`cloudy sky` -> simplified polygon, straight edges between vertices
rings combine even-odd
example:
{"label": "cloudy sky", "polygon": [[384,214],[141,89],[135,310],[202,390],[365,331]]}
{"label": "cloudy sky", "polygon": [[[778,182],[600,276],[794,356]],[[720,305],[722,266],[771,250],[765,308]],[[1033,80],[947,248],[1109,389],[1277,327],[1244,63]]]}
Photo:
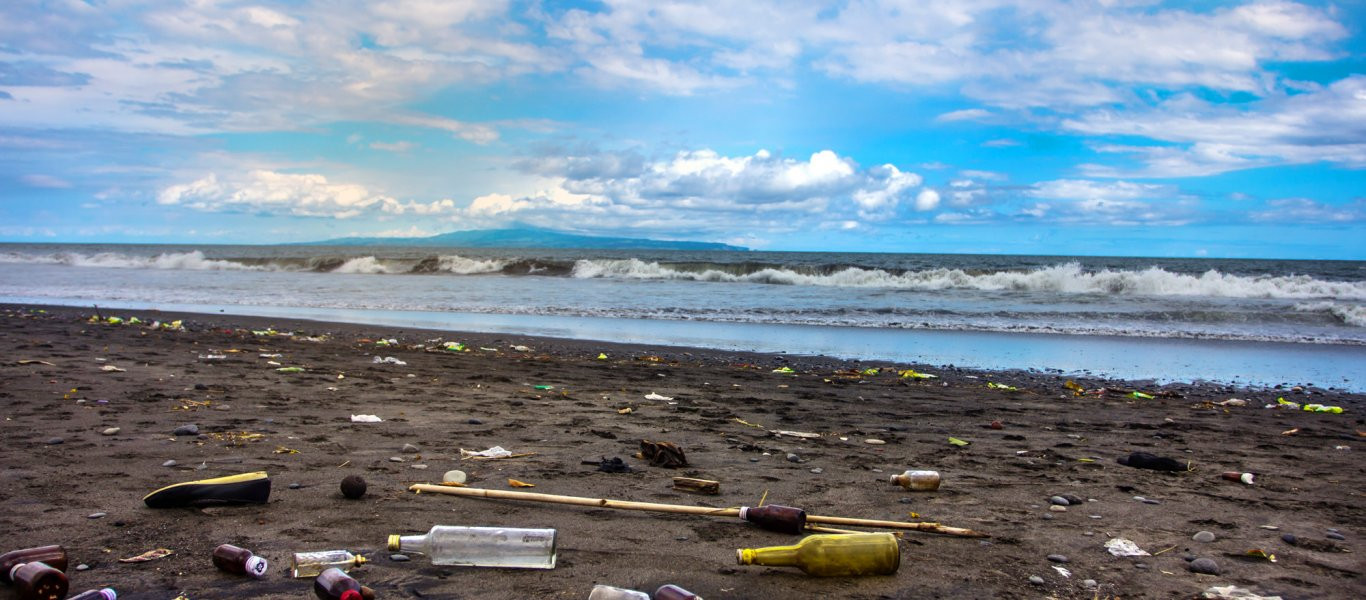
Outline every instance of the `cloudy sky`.
{"label": "cloudy sky", "polygon": [[758,249],[1364,259],[1366,250],[1366,2],[880,0],[827,2],[768,0],[552,2],[467,0],[7,0],[0,2],[0,241],[273,243],[356,235],[414,236],[521,224],[589,234],[720,241]]}

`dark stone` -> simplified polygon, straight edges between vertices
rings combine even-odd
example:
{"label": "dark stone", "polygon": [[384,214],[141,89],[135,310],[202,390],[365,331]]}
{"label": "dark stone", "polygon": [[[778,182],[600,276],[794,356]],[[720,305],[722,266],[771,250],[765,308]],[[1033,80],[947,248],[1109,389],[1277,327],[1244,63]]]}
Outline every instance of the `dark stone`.
{"label": "dark stone", "polygon": [[1217,575],[1221,574],[1221,569],[1217,563],[1213,560],[1208,558],[1199,558],[1189,563],[1188,568],[1191,572],[1202,574]]}
{"label": "dark stone", "polygon": [[1344,541],[1346,540],[1345,536],[1340,533],[1334,531],[1330,531],[1325,535],[1330,539]]}
{"label": "dark stone", "polygon": [[1188,470],[1187,465],[1168,457],[1162,457],[1144,452],[1133,452],[1128,456],[1116,459],[1119,464],[1135,468],[1172,472],[1184,472]]}
{"label": "dark stone", "polygon": [[367,485],[364,479],[357,475],[348,475],[342,480],[340,485],[343,496],[349,499],[359,499],[366,493]]}
{"label": "dark stone", "polygon": [[1292,546],[1297,545],[1298,541],[1295,535],[1288,533],[1286,533],[1281,536],[1282,541]]}
{"label": "dark stone", "polygon": [[1061,563],[1066,563],[1070,562],[1069,558],[1064,555],[1058,554],[1052,554],[1047,556],[1047,559],[1052,562]]}
{"label": "dark stone", "polygon": [[172,434],[176,436],[197,436],[200,432],[198,426],[194,424],[188,424],[177,427],[173,430]]}
{"label": "dark stone", "polygon": [[467,420],[467,424],[476,425],[481,425],[485,423],[480,419],[476,418],[472,418]]}
{"label": "dark stone", "polygon": [[63,444],[65,440],[60,437],[55,437],[48,439],[45,443],[49,445],[56,445]]}

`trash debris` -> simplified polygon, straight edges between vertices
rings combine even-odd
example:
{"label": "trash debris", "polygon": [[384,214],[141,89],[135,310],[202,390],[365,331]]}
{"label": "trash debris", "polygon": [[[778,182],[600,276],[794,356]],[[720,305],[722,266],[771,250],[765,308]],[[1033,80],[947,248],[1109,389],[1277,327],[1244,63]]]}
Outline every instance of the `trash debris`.
{"label": "trash debris", "polygon": [[608,356],[604,353],[600,353],[597,357],[596,359],[599,360],[607,360]]}
{"label": "trash debris", "polygon": [[1241,407],[1247,405],[1247,401],[1243,399],[1233,398],[1218,402],[1212,403],[1221,406],[1234,406]]}
{"label": "trash debris", "polygon": [[1249,472],[1225,472],[1221,474],[1221,478],[1225,480],[1243,483],[1249,485],[1254,485],[1254,474]]}
{"label": "trash debris", "polygon": [[1200,597],[1209,600],[1283,600],[1281,596],[1265,596],[1259,595],[1249,590],[1232,585],[1226,586],[1214,586],[1205,590]]}
{"label": "trash debris", "polygon": [[390,552],[415,553],[427,556],[434,565],[458,565],[463,566],[538,569],[553,569],[557,558],[555,529],[450,526],[436,525],[425,534],[405,536],[389,535],[387,548]]}
{"label": "trash debris", "polygon": [[280,373],[301,373],[305,371],[305,369],[300,367],[281,367],[274,370]]}
{"label": "trash debris", "polygon": [[634,410],[630,407],[626,407],[621,409],[620,409],[616,412],[619,414],[624,414],[622,415],[631,414]]}
{"label": "trash debris", "polygon": [[20,590],[20,597],[57,598],[65,597],[68,590],[68,581],[64,573],[68,566],[68,558],[65,549],[57,544],[11,551],[0,555],[0,582],[12,584]]}
{"label": "trash debris", "polygon": [[98,590],[88,590],[73,596],[69,596],[66,600],[116,600],[117,594],[113,588],[106,587]]}
{"label": "trash debris", "polygon": [[672,401],[674,398],[665,396],[653,392],[643,397],[646,399],[654,401]]}
{"label": "trash debris", "polygon": [[1136,556],[1149,556],[1150,554],[1138,547],[1135,543],[1130,540],[1122,538],[1113,538],[1105,542],[1104,546],[1112,555],[1121,557]]}
{"label": "trash debris", "polygon": [[1121,457],[1116,460],[1119,464],[1135,468],[1172,472],[1183,472],[1191,470],[1190,463],[1183,464],[1171,458],[1161,457],[1145,452],[1133,452],[1127,457]]}
{"label": "trash debris", "polygon": [[[802,438],[807,439],[814,439],[822,437],[819,433],[784,430],[768,430],[773,434],[779,436],[785,436]],[[759,426],[746,423],[745,424],[757,427],[761,427]]]}
{"label": "trash debris", "polygon": [[1018,388],[1016,387],[1003,384],[999,384],[992,382],[988,382],[987,387],[991,389],[996,389],[1004,391],[1018,391]]}
{"label": "trash debris", "polygon": [[1067,569],[1063,567],[1059,566],[1052,566],[1062,577],[1066,578],[1070,578],[1071,572]]}
{"label": "trash debris", "polygon": [[117,559],[121,563],[141,563],[160,559],[171,555],[174,553],[172,550],[164,548],[157,548],[132,557]]}
{"label": "trash debris", "polygon": [[614,457],[610,459],[603,456],[597,465],[597,471],[609,473],[624,473],[631,472],[630,466],[623,461],[620,457]]}
{"label": "trash debris", "polygon": [[188,506],[210,503],[252,503],[265,504],[269,498],[271,484],[268,474],[264,471],[254,472],[175,484],[154,491],[143,498],[144,503],[151,508],[166,508]]}
{"label": "trash debris", "polygon": [[837,535],[809,535],[796,545],[737,550],[737,562],[741,565],[766,565],[795,566],[810,575],[829,576],[891,575],[900,567],[900,549],[896,537],[889,533],[860,533]]}
{"label": "trash debris", "polygon": [[941,476],[937,471],[927,470],[906,470],[903,474],[889,476],[889,482],[912,491],[936,491],[941,485]]}
{"label": "trash debris", "polygon": [[288,448],[284,446],[277,446],[273,453],[276,454],[297,454],[301,451],[294,449]]}
{"label": "trash debris", "polygon": [[1308,404],[1303,406],[1302,410],[1309,412],[1319,412],[1337,414],[1341,414],[1343,411],[1342,407],[1338,406],[1328,406],[1321,404]]}
{"label": "trash debris", "polygon": [[525,482],[515,479],[509,478],[507,481],[510,486],[516,488],[523,488],[536,487],[535,484]]}
{"label": "trash debris", "polygon": [[1154,399],[1154,396],[1152,395],[1137,391],[1132,391],[1128,396],[1134,399]]}
{"label": "trash debris", "polygon": [[799,508],[779,505],[768,505],[755,507],[741,507],[738,515],[740,519],[754,524],[766,530],[797,535],[803,533],[806,525],[807,516],[805,511]]}
{"label": "trash debris", "polygon": [[512,345],[511,349],[518,352],[528,353],[534,351],[530,347],[523,345]]}
{"label": "trash debris", "polygon": [[647,440],[641,440],[640,445],[641,451],[639,457],[649,462],[651,466],[670,468],[689,467],[683,450],[673,443],[667,442],[651,442]]}
{"label": "trash debris", "polygon": [[936,375],[924,373],[920,373],[912,369],[906,369],[899,372],[899,376],[904,379],[911,379],[924,380],[938,378],[938,376]]}
{"label": "trash debris", "polygon": [[717,481],[683,477],[672,477],[674,489],[710,495],[716,495],[720,494],[720,483]]}
{"label": "trash debris", "polygon": [[592,589],[587,600],[650,600],[651,596],[644,592],[600,584],[596,584]]}
{"label": "trash debris", "polygon": [[1277,562],[1276,556],[1261,549],[1252,549],[1243,553],[1243,556],[1263,559],[1273,563]]}
{"label": "trash debris", "polygon": [[53,363],[41,360],[26,359],[22,359],[15,362],[20,365],[39,364],[49,366],[57,366]]}
{"label": "trash debris", "polygon": [[315,577],[327,570],[334,568],[344,572],[369,561],[365,558],[346,550],[329,550],[294,553],[291,558],[291,577],[298,578]]}
{"label": "trash debris", "polygon": [[1300,433],[1300,428],[1296,427],[1291,429],[1281,432],[1281,435],[1286,436],[1291,436]]}
{"label": "trash debris", "polygon": [[947,442],[955,446],[964,447],[970,445],[970,442],[953,437],[949,437]]}
{"label": "trash debris", "polygon": [[356,423],[375,423],[382,422],[381,418],[375,415],[363,414],[353,414],[351,417],[351,422]]}
{"label": "trash debris", "polygon": [[461,459],[491,459],[508,458],[513,456],[512,452],[505,449],[500,446],[495,446],[482,451],[473,451],[460,449]]}
{"label": "trash debris", "polygon": [[462,343],[454,342],[447,342],[442,345],[443,349],[449,352],[468,352],[469,348]]}
{"label": "trash debris", "polygon": [[1085,388],[1082,386],[1069,379],[1063,384],[1064,388],[1073,392],[1074,396],[1081,396],[1085,394]]}
{"label": "trash debris", "polygon": [[784,366],[779,368],[771,370],[773,373],[788,374],[794,373],[794,370],[787,366]]}
{"label": "trash debris", "polygon": [[656,589],[653,596],[654,600],[702,600],[695,594],[675,585],[667,584]]}
{"label": "trash debris", "polygon": [[391,364],[399,366],[406,366],[407,362],[391,356],[382,358],[376,355],[373,359],[372,363],[377,364]]}
{"label": "trash debris", "polygon": [[316,596],[321,600],[363,600],[360,583],[340,569],[331,568],[322,572],[315,578],[313,587]]}
{"label": "trash debris", "polygon": [[111,365],[103,365],[100,370],[104,372],[126,372],[126,369]]}
{"label": "trash debris", "polygon": [[212,554],[212,562],[219,569],[225,572],[237,575],[246,575],[256,578],[264,577],[267,572],[267,560],[255,555],[249,550],[229,544],[223,544],[215,548]]}
{"label": "trash debris", "polygon": [[1279,397],[1275,405],[1268,404],[1266,408],[1285,409],[1301,409],[1301,404],[1294,402],[1285,400],[1283,397]]}

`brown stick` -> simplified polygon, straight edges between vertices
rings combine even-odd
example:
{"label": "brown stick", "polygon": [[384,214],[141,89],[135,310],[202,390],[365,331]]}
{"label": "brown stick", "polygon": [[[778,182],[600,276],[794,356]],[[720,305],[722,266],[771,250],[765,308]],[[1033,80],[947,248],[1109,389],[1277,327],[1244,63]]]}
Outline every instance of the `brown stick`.
{"label": "brown stick", "polygon": [[720,492],[720,483],[717,481],[683,477],[673,477],[672,479],[674,488],[677,489],[711,495],[718,495]]}
{"label": "brown stick", "polygon": [[[461,488],[423,484],[413,484],[409,489],[418,493],[428,492],[460,496],[542,502],[606,508],[676,513],[721,517],[739,517],[739,508],[718,508],[626,501],[547,494],[473,488]],[[808,515],[806,522],[882,528],[914,530],[963,537],[991,537],[986,534],[967,529],[943,526],[937,523],[922,523]]]}

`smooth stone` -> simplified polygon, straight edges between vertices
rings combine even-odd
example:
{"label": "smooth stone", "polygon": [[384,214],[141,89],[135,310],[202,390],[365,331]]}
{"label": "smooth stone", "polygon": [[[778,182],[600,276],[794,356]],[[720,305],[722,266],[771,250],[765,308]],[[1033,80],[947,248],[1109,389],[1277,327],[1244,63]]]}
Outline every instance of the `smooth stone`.
{"label": "smooth stone", "polygon": [[688,541],[689,538],[686,536],[678,536],[674,538],[677,541]]}
{"label": "smooth stone", "polygon": [[1219,566],[1214,560],[1207,558],[1199,558],[1189,563],[1188,568],[1191,572],[1202,574],[1218,575],[1222,572]]}
{"label": "smooth stone", "polygon": [[1146,498],[1142,500],[1143,503],[1153,505],[1160,505],[1161,503],[1160,501],[1152,499],[1146,499]]}
{"label": "smooth stone", "polygon": [[1332,531],[1329,531],[1326,535],[1327,538],[1342,541],[1346,540],[1345,536],[1340,533]]}
{"label": "smooth stone", "polygon": [[177,465],[178,464],[176,460],[171,459],[164,462],[163,462],[161,466],[166,467],[173,467]]}
{"label": "smooth stone", "polygon": [[412,444],[404,444],[402,448],[401,447],[401,452],[406,453],[419,453],[421,449],[417,446]]}
{"label": "smooth stone", "polygon": [[121,432],[121,428],[117,427],[111,427],[104,429],[101,433],[106,436],[112,436]]}
{"label": "smooth stone", "polygon": [[49,445],[54,445],[63,444],[65,440],[60,437],[54,437],[48,439],[45,443]]}
{"label": "smooth stone", "polygon": [[1051,513],[1044,513],[1041,517],[1045,520],[1052,520],[1056,519],[1054,514],[1050,512]]}
{"label": "smooth stone", "polygon": [[1337,533],[1341,533],[1340,532],[1337,528],[1331,528],[1331,527],[1326,529],[1327,532]]}
{"label": "smooth stone", "polygon": [[1086,531],[1081,535],[1088,537],[1093,537],[1096,533],[1092,531]]}
{"label": "smooth stone", "polygon": [[1041,576],[1033,575],[1029,577],[1029,582],[1035,585],[1044,585],[1045,581]]}
{"label": "smooth stone", "polygon": [[1070,562],[1069,558],[1064,555],[1058,554],[1051,554],[1047,556],[1047,560],[1058,563],[1066,563]]}
{"label": "smooth stone", "polygon": [[1135,568],[1145,570],[1149,569],[1149,566],[1145,563],[1135,563],[1134,566]]}
{"label": "smooth stone", "polygon": [[1098,585],[1097,581],[1093,579],[1087,579],[1082,582],[1083,587],[1088,589],[1097,587]]}
{"label": "smooth stone", "polygon": [[1207,531],[1201,531],[1193,535],[1192,539],[1197,542],[1208,543],[1215,541],[1216,537],[1214,533]]}
{"label": "smooth stone", "polygon": [[1060,496],[1067,500],[1070,505],[1080,505],[1086,501],[1081,497],[1069,494],[1065,494]]}
{"label": "smooth stone", "polygon": [[1282,541],[1290,545],[1297,545],[1297,537],[1290,533],[1286,533],[1281,536]]}
{"label": "smooth stone", "polygon": [[823,473],[823,469],[818,467],[819,468],[814,468],[810,469],[810,472],[814,474],[819,474]]}
{"label": "smooth stone", "polygon": [[906,504],[912,504],[913,502],[914,501],[910,498],[904,497],[898,500],[899,503]]}
{"label": "smooth stone", "polygon": [[884,440],[873,438],[864,439],[864,443],[870,445],[883,445],[887,443]]}
{"label": "smooth stone", "polygon": [[200,431],[197,425],[193,424],[189,424],[187,425],[183,425],[178,427],[173,430],[172,434],[176,436],[182,436],[199,435]]}
{"label": "smooth stone", "polygon": [[752,457],[751,459],[750,457],[750,462],[755,463],[759,462],[761,460],[760,459],[756,457]]}
{"label": "smooth stone", "polygon": [[444,473],[442,481],[444,482],[465,483],[467,480],[467,475],[464,471],[458,470],[451,470]]}
{"label": "smooth stone", "polygon": [[1049,508],[1050,511],[1055,512],[1067,512],[1067,506],[1057,505],[1051,505]]}
{"label": "smooth stone", "polygon": [[428,468],[428,465],[424,464],[416,464],[412,465],[413,470],[414,469],[424,470]]}
{"label": "smooth stone", "polygon": [[786,460],[790,462],[797,463],[801,461],[801,457],[794,453],[787,453],[786,456]]}
{"label": "smooth stone", "polygon": [[405,462],[403,458],[398,456],[394,456],[389,458],[389,461],[399,463]]}
{"label": "smooth stone", "polygon": [[90,569],[91,567],[85,563],[81,563],[75,567],[76,572],[77,571],[85,571]]}
{"label": "smooth stone", "polygon": [[400,554],[396,553],[389,556],[390,560],[396,562],[406,562],[411,560],[410,557],[404,554]]}
{"label": "smooth stone", "polygon": [[467,420],[467,424],[476,425],[482,425],[484,422],[480,419],[476,418],[472,418]]}
{"label": "smooth stone", "polygon": [[298,489],[302,488],[302,484],[296,482],[294,483],[290,483],[288,487],[290,488],[288,489]]}
{"label": "smooth stone", "polygon": [[107,516],[107,513],[103,512],[96,512],[89,515],[88,516],[89,519],[98,519]]}
{"label": "smooth stone", "polygon": [[1061,496],[1052,496],[1049,500],[1051,504],[1061,506],[1068,506],[1072,503],[1067,499]]}
{"label": "smooth stone", "polygon": [[1100,515],[1091,515],[1088,517],[1095,520],[1099,520],[1104,518]]}

